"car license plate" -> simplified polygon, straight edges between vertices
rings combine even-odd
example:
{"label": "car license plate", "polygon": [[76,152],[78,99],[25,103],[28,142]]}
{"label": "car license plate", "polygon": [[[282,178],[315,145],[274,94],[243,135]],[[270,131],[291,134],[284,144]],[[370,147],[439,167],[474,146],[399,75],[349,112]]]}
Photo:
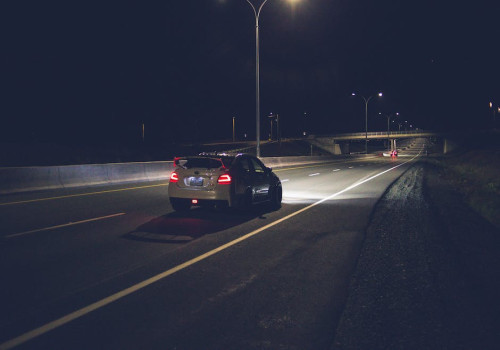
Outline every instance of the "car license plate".
{"label": "car license plate", "polygon": [[203,178],[201,177],[194,177],[190,178],[190,186],[203,186]]}

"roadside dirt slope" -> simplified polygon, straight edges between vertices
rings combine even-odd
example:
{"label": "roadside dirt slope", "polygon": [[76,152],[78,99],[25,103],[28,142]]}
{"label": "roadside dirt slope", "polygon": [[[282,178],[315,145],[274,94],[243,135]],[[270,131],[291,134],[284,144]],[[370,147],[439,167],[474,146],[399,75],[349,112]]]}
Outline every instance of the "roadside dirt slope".
{"label": "roadside dirt slope", "polygon": [[367,232],[364,246],[351,282],[348,301],[336,332],[334,349],[498,349],[500,342],[500,231],[465,205],[461,195],[447,181],[440,177],[437,169],[431,164],[417,163],[390,187],[375,209]]}

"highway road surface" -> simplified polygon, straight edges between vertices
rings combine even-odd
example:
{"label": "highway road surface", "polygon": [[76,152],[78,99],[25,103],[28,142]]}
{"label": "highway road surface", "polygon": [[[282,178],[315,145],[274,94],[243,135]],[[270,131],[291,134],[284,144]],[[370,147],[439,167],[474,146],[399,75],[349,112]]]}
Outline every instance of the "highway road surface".
{"label": "highway road surface", "polygon": [[271,213],[263,206],[247,212],[195,208],[183,214],[173,212],[168,200],[166,183],[146,183],[0,196],[0,265],[2,280],[0,299],[0,349],[327,349],[331,346],[347,294],[349,279],[355,267],[371,212],[384,191],[416,160],[413,156],[396,159],[372,156],[365,159],[337,161],[325,164],[274,170],[283,182],[283,207]]}

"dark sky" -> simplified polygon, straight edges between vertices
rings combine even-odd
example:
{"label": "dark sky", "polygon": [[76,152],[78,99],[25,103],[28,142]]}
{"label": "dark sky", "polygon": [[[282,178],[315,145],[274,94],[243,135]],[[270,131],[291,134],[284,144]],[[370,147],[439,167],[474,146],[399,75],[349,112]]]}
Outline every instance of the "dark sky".
{"label": "dark sky", "polygon": [[[140,125],[144,121],[149,140],[166,140],[219,139],[231,137],[232,117],[236,117],[236,128],[239,138],[245,131],[251,139],[255,137],[255,17],[246,0],[165,0],[139,2],[3,1],[0,7],[1,37],[0,66],[2,139],[10,141],[63,141],[88,142],[108,140],[119,143],[140,137]],[[260,51],[262,135],[267,134],[269,126],[266,115],[279,112],[284,136],[298,135],[304,129],[319,134],[364,130],[364,103],[360,97],[351,97],[352,90],[368,97],[383,90],[384,98],[369,103],[369,130],[385,130],[387,121],[377,114],[400,112],[403,119],[420,128],[429,129],[486,128],[493,117],[488,105],[490,99],[500,106],[500,70],[498,5],[494,8],[483,2],[379,0],[299,0],[292,6],[287,0],[269,0],[263,8],[260,19]]]}

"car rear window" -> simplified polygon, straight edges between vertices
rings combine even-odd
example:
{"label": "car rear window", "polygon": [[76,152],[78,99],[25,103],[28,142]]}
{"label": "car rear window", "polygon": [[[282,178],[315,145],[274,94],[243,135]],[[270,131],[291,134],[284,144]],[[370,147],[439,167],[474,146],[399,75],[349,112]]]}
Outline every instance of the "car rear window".
{"label": "car rear window", "polygon": [[188,158],[181,158],[176,161],[176,165],[189,169],[194,168],[215,169],[224,166],[228,167],[231,162],[229,159],[222,159],[202,157],[190,157]]}

